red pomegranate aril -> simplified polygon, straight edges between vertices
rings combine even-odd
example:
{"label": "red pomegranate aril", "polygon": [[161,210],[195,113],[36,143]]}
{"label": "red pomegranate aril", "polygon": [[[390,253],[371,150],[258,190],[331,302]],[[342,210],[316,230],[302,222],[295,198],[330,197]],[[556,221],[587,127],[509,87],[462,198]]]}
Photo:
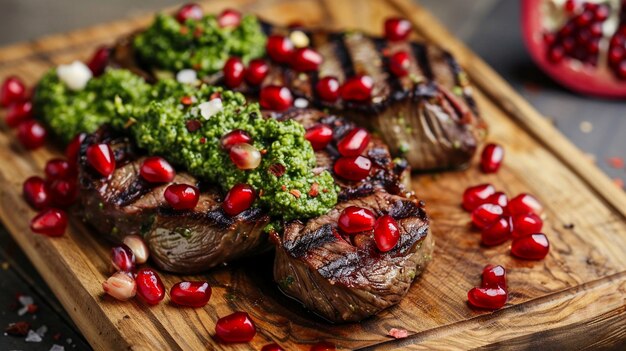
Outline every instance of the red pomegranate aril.
{"label": "red pomegranate aril", "polygon": [[488,265],[484,267],[482,274],[482,288],[497,288],[499,287],[507,291],[506,276],[506,271],[504,267],[500,265]]}
{"label": "red pomegranate aril", "polygon": [[335,173],[342,178],[353,181],[360,181],[368,177],[371,169],[372,164],[370,159],[366,157],[360,156],[354,157],[341,157],[335,161],[333,169]]}
{"label": "red pomegranate aril", "polygon": [[225,9],[217,18],[218,25],[222,28],[227,28],[227,27],[231,28],[239,26],[242,16],[240,12],[236,10],[232,9]]}
{"label": "red pomegranate aril", "polygon": [[315,151],[323,150],[333,139],[333,130],[326,124],[319,123],[307,129],[305,135],[305,139],[309,141]]}
{"label": "red pomegranate aril", "polygon": [[512,228],[510,220],[510,217],[500,217],[496,222],[491,224],[487,226],[481,230],[481,241],[483,245],[489,246],[493,246],[501,244],[508,240],[511,236],[511,232]]}
{"label": "red pomegranate aril", "polygon": [[105,177],[109,176],[114,172],[116,164],[114,154],[111,148],[108,144],[95,144],[89,146],[86,151],[86,158],[88,163],[100,174]]}
{"label": "red pomegranate aril", "polygon": [[6,114],[5,121],[8,127],[12,128],[16,127],[21,123],[30,119],[32,119],[33,114],[32,107],[32,103],[29,101],[17,101],[9,106]]}
{"label": "red pomegranate aril", "polygon": [[56,206],[61,207],[67,207],[73,204],[76,200],[78,196],[78,191],[77,184],[75,179],[57,179],[52,181],[49,185],[49,193],[52,201]]}
{"label": "red pomegranate aril", "polygon": [[242,143],[248,144],[252,144],[252,139],[247,132],[240,129],[235,129],[224,135],[221,139],[221,143],[222,147],[226,150],[230,150],[234,145]]}
{"label": "red pomegranate aril", "polygon": [[80,149],[80,146],[86,137],[86,133],[79,133],[73,138],[67,146],[65,150],[65,155],[67,160],[72,167],[78,162],[78,157]]}
{"label": "red pomegranate aril", "polygon": [[370,100],[372,92],[373,86],[373,81],[371,77],[367,76],[357,76],[349,79],[343,84],[340,90],[342,99],[349,101],[362,102]]}
{"label": "red pomegranate aril", "polygon": [[194,186],[186,184],[172,184],[167,187],[164,193],[164,197],[168,203],[173,209],[178,210],[190,210],[196,207],[199,200],[199,190]]}
{"label": "red pomegranate aril", "polygon": [[267,76],[269,72],[269,65],[262,59],[254,59],[249,62],[248,67],[245,71],[245,79],[248,84],[255,86],[260,85],[264,81]]}
{"label": "red pomegranate aril", "polygon": [[32,150],[41,147],[45,142],[47,132],[43,125],[37,121],[33,120],[28,120],[23,122],[18,125],[17,133],[17,137],[21,144],[27,149]]}
{"label": "red pomegranate aril", "polygon": [[173,167],[164,159],[160,157],[156,156],[152,156],[145,159],[142,164],[140,170],[140,174],[143,179],[151,183],[165,183],[170,182],[175,178],[176,173]]}
{"label": "red pomegranate aril", "polygon": [[513,230],[512,234],[512,238],[516,238],[527,235],[540,232],[543,226],[543,222],[541,218],[533,213],[526,214],[516,215],[512,217]]}
{"label": "red pomegranate aril", "polygon": [[181,7],[176,14],[176,18],[179,23],[184,24],[188,19],[195,20],[200,20],[203,16],[203,12],[202,8],[198,5],[194,3],[190,3]]}
{"label": "red pomegranate aril", "polygon": [[134,271],[136,262],[135,256],[132,250],[125,244],[120,245],[116,246],[111,249],[110,257],[113,268],[117,271],[130,272]]}
{"label": "red pomegranate aril", "polygon": [[266,49],[267,53],[271,59],[279,63],[285,63],[289,61],[293,53],[294,49],[293,43],[287,38],[283,36],[279,35],[270,35],[267,40]]}
{"label": "red pomegranate aril", "polygon": [[51,199],[49,194],[49,190],[44,179],[40,177],[34,176],[27,179],[23,184],[23,196],[26,201],[32,208],[37,210],[41,210],[48,207],[51,203]]}
{"label": "red pomegranate aril", "polygon": [[48,161],[45,166],[44,171],[47,179],[49,180],[62,179],[66,179],[72,175],[72,169],[70,165],[67,161],[63,159],[56,158]]}
{"label": "red pomegranate aril", "polygon": [[288,109],[292,106],[293,102],[293,97],[290,90],[287,87],[274,85],[270,85],[262,88],[260,94],[260,99],[259,101],[262,108],[269,110],[279,111],[284,111]]}
{"label": "red pomegranate aril", "polygon": [[259,150],[253,146],[249,144],[245,143],[239,143],[232,146],[229,152],[229,156],[231,160],[236,167],[242,170],[249,170],[257,168],[261,162],[262,156]]}
{"label": "red pomegranate aril", "polygon": [[248,342],[253,339],[256,333],[256,326],[252,320],[246,312],[237,312],[221,318],[217,321],[215,329],[217,338],[222,342],[229,343],[243,343]]}
{"label": "red pomegranate aril", "polygon": [[498,171],[500,167],[504,157],[504,151],[503,147],[497,144],[491,143],[485,146],[482,153],[480,162],[481,170],[485,173],[494,173]]}
{"label": "red pomegranate aril", "polygon": [[135,261],[138,265],[147,262],[149,255],[149,250],[145,242],[141,236],[137,235],[129,235],[123,238],[123,243],[130,248],[133,253],[135,257]]}
{"label": "red pomegranate aril", "polygon": [[175,284],[170,291],[170,295],[172,302],[181,306],[197,308],[205,306],[208,302],[211,296],[212,290],[208,283],[199,281],[185,281]]}
{"label": "red pomegranate aril", "polygon": [[38,213],[31,221],[30,226],[31,230],[35,233],[42,234],[48,236],[55,237],[63,235],[67,227],[67,216],[65,211],[59,209],[51,208]]}
{"label": "red pomegranate aril", "polygon": [[245,73],[245,68],[243,63],[240,58],[236,57],[230,57],[226,62],[223,68],[224,81],[227,87],[231,88],[235,88],[239,86],[243,82]]}
{"label": "red pomegranate aril", "polygon": [[15,76],[9,76],[4,80],[0,89],[0,106],[7,107],[13,103],[25,100],[27,96],[26,89],[24,84],[21,79]]}
{"label": "red pomegranate aril", "polygon": [[471,216],[472,222],[476,227],[480,229],[484,229],[494,223],[500,219],[504,212],[502,206],[486,203],[479,206],[473,210]]}
{"label": "red pomegranate aril", "polygon": [[533,196],[529,194],[523,193],[510,200],[507,207],[508,211],[511,215],[534,213],[540,216],[543,211],[543,207],[539,201]]}
{"label": "red pomegranate aril", "polygon": [[505,215],[507,213],[508,199],[507,195],[503,192],[496,192],[488,197],[485,202],[485,203],[489,203],[498,205],[502,207],[504,211]]}
{"label": "red pomegranate aril", "polygon": [[387,19],[384,24],[384,30],[385,36],[388,40],[393,41],[399,41],[406,40],[410,34],[412,27],[411,23],[407,19],[395,17]]}
{"label": "red pomegranate aril", "polygon": [[511,252],[513,256],[523,259],[532,260],[541,260],[548,254],[550,245],[546,236],[542,233],[536,233],[514,239],[511,245]]}
{"label": "red pomegranate aril", "polygon": [[120,301],[126,301],[132,298],[136,295],[137,287],[136,283],[129,273],[125,272],[117,272],[110,277],[102,284],[104,292]]}
{"label": "red pomegranate aril", "polygon": [[322,341],[324,342],[319,342],[311,346],[310,351],[336,351],[336,348],[334,344],[333,343]]}
{"label": "red pomegranate aril", "polygon": [[376,220],[374,228],[374,237],[377,248],[382,252],[387,252],[393,249],[397,244],[399,240],[400,236],[400,232],[398,224],[392,216],[388,215],[383,215]]}
{"label": "red pomegranate aril", "polygon": [[389,59],[389,68],[394,75],[398,77],[402,77],[406,76],[409,72],[411,62],[409,54],[405,51],[400,51],[393,54]]}
{"label": "red pomegranate aril", "polygon": [[473,211],[477,207],[487,202],[489,197],[496,193],[495,188],[490,184],[482,184],[468,188],[464,191],[463,198],[462,207],[467,211]]}
{"label": "red pomegranate aril", "polygon": [[273,344],[268,344],[262,347],[261,351],[286,351],[279,345],[275,343],[271,343]]}
{"label": "red pomegranate aril", "polygon": [[368,145],[370,141],[370,133],[363,128],[354,128],[345,136],[337,143],[337,147],[340,154],[347,157],[356,156],[360,155],[365,149]]}
{"label": "red pomegranate aril", "polygon": [[110,54],[110,48],[104,46],[97,49],[87,64],[93,75],[93,76],[97,77],[103,74],[107,66],[109,60]]}
{"label": "red pomegranate aril", "polygon": [[291,61],[291,65],[294,70],[302,72],[310,71],[314,71],[318,69],[324,58],[316,51],[310,48],[300,48],[295,51],[292,55]]}
{"label": "red pomegranate aril", "polygon": [[498,309],[504,306],[506,303],[508,296],[507,292],[503,288],[499,287],[495,288],[477,288],[475,287],[468,292],[468,300],[471,305],[478,308],[494,310]]}
{"label": "red pomegranate aril", "polygon": [[222,208],[224,212],[230,216],[235,216],[246,210],[250,208],[256,198],[256,194],[253,188],[246,184],[237,184],[232,187],[226,195],[222,204]]}
{"label": "red pomegranate aril", "polygon": [[319,80],[316,85],[316,91],[317,95],[322,101],[331,102],[335,102],[339,98],[340,92],[340,86],[339,82],[336,78],[331,76],[327,76]]}
{"label": "red pomegranate aril", "polygon": [[147,303],[151,305],[156,305],[165,298],[165,288],[157,272],[151,268],[142,268],[137,273],[135,280],[137,288],[137,294]]}
{"label": "red pomegranate aril", "polygon": [[343,210],[338,219],[338,225],[341,230],[349,234],[353,234],[373,230],[376,222],[376,217],[372,211],[361,207],[353,206],[349,206]]}

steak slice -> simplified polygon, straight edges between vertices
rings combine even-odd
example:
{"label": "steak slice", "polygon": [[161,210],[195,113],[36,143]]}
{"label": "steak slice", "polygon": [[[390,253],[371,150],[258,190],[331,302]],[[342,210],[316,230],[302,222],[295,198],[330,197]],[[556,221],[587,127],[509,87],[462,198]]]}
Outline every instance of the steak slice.
{"label": "steak slice", "polygon": [[[348,322],[359,321],[399,302],[406,294],[416,276],[420,275],[431,257],[434,245],[429,229],[428,218],[418,201],[379,191],[368,196],[340,203],[329,213],[306,222],[294,221],[286,225],[282,238],[275,234],[277,250],[274,268],[274,277],[285,294],[299,301],[308,309],[332,322]],[[389,214],[399,223],[400,239],[395,248],[383,254],[376,248],[372,231],[360,233],[351,237],[341,234],[336,224],[341,211],[350,205],[370,209],[377,215]]]}

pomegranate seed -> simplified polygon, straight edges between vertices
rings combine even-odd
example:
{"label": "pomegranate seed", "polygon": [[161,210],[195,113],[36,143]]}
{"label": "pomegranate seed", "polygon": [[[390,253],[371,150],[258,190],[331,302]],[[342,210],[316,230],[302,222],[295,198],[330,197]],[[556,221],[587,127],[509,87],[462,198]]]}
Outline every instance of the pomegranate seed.
{"label": "pomegranate seed", "polygon": [[305,137],[311,144],[315,151],[323,150],[330,142],[333,138],[333,130],[326,124],[319,123],[311,127],[306,130]]}
{"label": "pomegranate seed", "polygon": [[317,82],[316,87],[316,92],[319,98],[324,101],[329,102],[335,102],[339,98],[340,86],[338,81],[335,77],[329,76],[321,79]]}
{"label": "pomegranate seed", "polygon": [[86,158],[88,163],[99,173],[103,176],[107,177],[113,173],[115,169],[115,159],[114,154],[111,148],[108,144],[95,144],[88,147],[86,151]]}
{"label": "pomegranate seed", "polygon": [[174,178],[176,174],[174,168],[163,158],[156,156],[145,158],[142,164],[140,170],[140,174],[142,178],[151,183],[164,183],[171,182]]}
{"label": "pomegranate seed", "polygon": [[17,101],[9,106],[6,114],[5,121],[8,127],[12,128],[16,127],[23,122],[32,119],[33,115],[32,104],[30,101]]}
{"label": "pomegranate seed", "polygon": [[366,101],[370,99],[373,87],[373,81],[371,77],[367,76],[357,76],[347,80],[341,88],[341,96],[344,100],[349,101],[354,101],[361,102]]}
{"label": "pomegranate seed", "polygon": [[311,346],[310,351],[335,351],[336,349],[335,345],[329,342],[321,341],[323,342],[319,342]]}
{"label": "pomegranate seed", "polygon": [[147,246],[142,238],[138,235],[129,235],[123,238],[123,244],[130,248],[135,257],[135,262],[138,264],[142,264],[146,262],[149,256],[149,251]]}
{"label": "pomegranate seed", "polygon": [[494,223],[487,226],[481,230],[481,241],[483,245],[489,246],[493,246],[498,245],[503,243],[509,239],[511,235],[512,225],[511,227],[510,217],[501,217]]}
{"label": "pomegranate seed", "polygon": [[51,208],[38,213],[31,221],[30,226],[31,230],[35,233],[41,234],[53,237],[55,237],[63,235],[67,227],[67,215],[63,210]]}
{"label": "pomegranate seed", "polygon": [[10,76],[5,79],[2,84],[0,88],[0,106],[7,107],[13,103],[25,100],[27,96],[26,89],[24,84],[21,79],[15,76]]}
{"label": "pomegranate seed", "polygon": [[389,68],[394,75],[398,77],[403,77],[407,75],[409,71],[411,61],[409,54],[405,51],[400,51],[395,53],[390,57],[389,62]]}
{"label": "pomegranate seed", "polygon": [[498,171],[503,160],[504,154],[504,149],[499,144],[490,143],[485,146],[482,153],[481,158],[481,170],[485,173],[494,173]]}
{"label": "pomegranate seed", "polygon": [[126,244],[121,244],[121,245],[113,247],[111,251],[110,257],[112,265],[116,271],[130,272],[134,271],[135,267],[136,260],[133,252]]}
{"label": "pomegranate seed", "polygon": [[349,234],[353,234],[371,230],[374,229],[376,218],[372,211],[364,208],[353,206],[349,206],[343,210],[338,219],[338,225],[341,230]]}
{"label": "pomegranate seed", "polygon": [[128,273],[124,272],[117,272],[110,277],[102,284],[104,292],[120,301],[126,301],[132,298],[136,295],[136,282]]}
{"label": "pomegranate seed", "polygon": [[27,149],[32,150],[40,147],[44,144],[47,133],[46,129],[38,121],[32,120],[28,120],[23,122],[18,125],[17,137],[21,144]]}
{"label": "pomegranate seed", "polygon": [[226,62],[223,68],[224,81],[227,87],[231,88],[235,88],[239,86],[244,80],[245,68],[240,58],[236,57],[230,57]]}
{"label": "pomegranate seed", "polygon": [[279,35],[270,35],[267,40],[266,49],[267,53],[271,59],[279,63],[285,63],[290,60],[293,53],[294,49],[293,43],[287,38],[283,36]]}
{"label": "pomegranate seed", "polygon": [[105,70],[109,60],[110,54],[110,48],[104,46],[97,49],[87,64],[93,75],[93,76],[97,77],[103,74]]}
{"label": "pomegranate seed", "polygon": [[251,144],[252,140],[248,133],[240,129],[236,129],[226,134],[222,137],[221,142],[222,147],[226,150],[230,150],[233,146],[240,143]]}
{"label": "pomegranate seed", "polygon": [[482,184],[467,188],[464,192],[462,206],[467,211],[473,211],[477,207],[487,202],[487,199],[492,195],[496,193],[494,187],[490,184]]}
{"label": "pomegranate seed", "polygon": [[506,278],[506,270],[500,265],[488,265],[484,267],[482,275],[482,288],[497,288],[499,287],[505,290],[507,289]]}
{"label": "pomegranate seed", "polygon": [[137,287],[137,294],[150,305],[156,305],[165,298],[165,288],[157,272],[151,268],[142,268],[137,273],[135,280]]}
{"label": "pomegranate seed", "polygon": [[34,176],[27,179],[23,184],[23,196],[27,203],[33,208],[37,210],[41,210],[49,206],[51,201],[48,188],[45,181],[40,177]]}
{"label": "pomegranate seed", "polygon": [[576,7],[576,3],[575,0],[566,0],[564,4],[563,3],[564,9],[567,13],[573,13]]}
{"label": "pomegranate seed", "polygon": [[501,206],[506,214],[507,212],[508,199],[507,195],[503,192],[496,192],[488,197],[485,202],[486,203],[495,204]]}
{"label": "pomegranate seed", "polygon": [[190,3],[181,7],[176,14],[176,18],[178,22],[182,24],[189,20],[200,20],[203,16],[203,12],[202,8],[198,5],[194,3]]}
{"label": "pomegranate seed", "polygon": [[543,212],[543,207],[539,201],[535,197],[529,194],[523,193],[510,200],[507,207],[508,211],[511,215],[523,214],[532,213],[539,215]]}
{"label": "pomegranate seed", "polygon": [[468,300],[471,305],[475,307],[480,308],[494,310],[498,309],[504,306],[507,300],[508,296],[507,292],[503,288],[499,287],[495,288],[477,288],[475,287],[468,292]]}
{"label": "pomegranate seed", "polygon": [[257,168],[260,165],[262,156],[258,149],[251,145],[246,143],[239,143],[232,146],[229,153],[230,158],[237,168],[244,170],[248,170]]}
{"label": "pomegranate seed", "polygon": [[533,213],[526,214],[516,215],[512,217],[513,231],[512,236],[514,239],[516,238],[540,232],[543,226],[543,222],[541,218]]}
{"label": "pomegranate seed", "polygon": [[172,184],[167,187],[164,193],[164,197],[168,203],[173,209],[178,210],[190,210],[196,207],[199,200],[199,190],[195,187],[191,185],[185,184]]}
{"label": "pomegranate seed", "polygon": [[56,206],[63,207],[67,207],[71,205],[77,200],[78,192],[76,180],[60,179],[56,179],[51,182],[49,186],[49,193],[52,201]]}
{"label": "pomegranate seed", "polygon": [[220,341],[228,343],[243,343],[251,341],[256,333],[256,326],[252,320],[246,312],[236,312],[234,313],[219,319],[216,324],[216,336]]}
{"label": "pomegranate seed", "polygon": [[250,61],[248,67],[245,72],[245,79],[248,84],[255,86],[260,85],[264,81],[267,76],[269,72],[269,65],[262,59],[255,59]]}
{"label": "pomegranate seed", "polygon": [[284,349],[277,344],[275,343],[271,343],[273,344],[268,344],[262,347],[261,351],[285,351]]}
{"label": "pomegranate seed", "polygon": [[262,108],[269,110],[284,111],[291,107],[293,103],[293,97],[290,90],[287,87],[274,85],[270,85],[262,88],[260,94],[260,99],[259,101]]}
{"label": "pomegranate seed", "polygon": [[195,281],[185,281],[175,284],[170,291],[171,301],[182,306],[198,308],[205,306],[208,302],[211,296],[212,290],[207,282]]}
{"label": "pomegranate seed", "polygon": [[355,181],[360,181],[368,177],[371,169],[371,161],[369,158],[361,156],[357,156],[355,157],[341,157],[335,161],[333,169],[336,175],[348,180]]}
{"label": "pomegranate seed", "polygon": [[412,29],[411,23],[407,20],[403,18],[396,18],[388,18],[384,24],[384,30],[386,39],[393,41],[399,41],[407,39]]}
{"label": "pomegranate seed", "polygon": [[62,179],[66,179],[72,175],[72,170],[70,166],[69,162],[63,159],[56,158],[48,161],[45,166],[44,171],[48,180]]}
{"label": "pomegranate seed", "polygon": [[514,239],[511,245],[511,253],[516,257],[529,260],[539,260],[544,258],[549,253],[549,242],[545,234],[537,233]]}
{"label": "pomegranate seed", "polygon": [[222,28],[231,27],[236,27],[240,25],[242,15],[239,11],[232,9],[225,9],[217,18],[218,25]]}
{"label": "pomegranate seed", "polygon": [[302,72],[311,71],[316,71],[319,67],[323,61],[323,57],[316,51],[310,48],[299,48],[292,54],[291,65],[294,70]]}
{"label": "pomegranate seed", "polygon": [[80,150],[80,146],[86,137],[86,133],[79,133],[72,139],[68,145],[65,150],[65,156],[69,163],[73,166],[77,164],[79,152]]}
{"label": "pomegranate seed", "polygon": [[397,223],[394,218],[389,215],[383,215],[377,219],[374,228],[374,237],[376,245],[381,252],[387,252],[393,249],[399,241],[400,235],[399,227]]}
{"label": "pomegranate seed", "polygon": [[345,136],[337,143],[337,147],[340,154],[347,157],[360,155],[365,149],[368,145],[370,141],[370,133],[363,128],[354,128]]}
{"label": "pomegranate seed", "polygon": [[490,204],[486,203],[479,206],[473,210],[471,216],[473,224],[478,228],[483,229],[494,223],[500,219],[504,212],[502,208],[498,205]]}
{"label": "pomegranate seed", "polygon": [[254,201],[256,197],[256,193],[252,187],[246,184],[237,184],[231,188],[227,194],[222,204],[222,208],[227,215],[231,216],[235,216],[246,210],[250,208]]}

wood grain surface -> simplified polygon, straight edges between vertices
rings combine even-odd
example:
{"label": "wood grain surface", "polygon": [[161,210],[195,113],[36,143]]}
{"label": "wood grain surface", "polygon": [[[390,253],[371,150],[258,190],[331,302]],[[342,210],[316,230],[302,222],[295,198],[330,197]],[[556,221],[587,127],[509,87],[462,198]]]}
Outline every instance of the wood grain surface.
{"label": "wood grain surface", "polygon": [[[40,174],[47,159],[60,153],[53,145],[30,153],[18,146],[14,134],[3,125],[0,134],[0,218],[38,269],[93,347],[98,350],[199,350],[224,348],[213,339],[215,320],[236,310],[249,311],[260,331],[251,343],[224,347],[233,350],[259,350],[265,343],[277,342],[289,350],[305,350],[320,339],[336,343],[339,349],[439,349],[496,348],[527,349],[559,345],[553,349],[626,347],[626,197],[610,181],[484,63],[443,29],[428,13],[405,0],[348,1],[328,0],[273,1],[262,5],[240,0],[203,3],[207,11],[215,12],[232,5],[284,25],[293,21],[339,29],[357,28],[379,34],[385,18],[391,15],[405,15],[413,21],[417,37],[443,46],[455,54],[476,86],[475,92],[482,114],[490,125],[490,139],[506,146],[505,166],[495,176],[480,173],[474,163],[468,170],[431,175],[414,175],[414,188],[426,202],[437,244],[433,260],[422,277],[412,287],[407,297],[397,306],[359,324],[332,325],[315,318],[279,292],[271,280],[272,255],[257,257],[218,268],[197,279],[207,279],[214,288],[210,303],[202,309],[180,309],[166,301],[152,308],[137,299],[123,304],[104,295],[100,284],[109,274],[108,245],[75,218],[64,238],[50,239],[30,233],[27,223],[34,214],[21,199],[21,184],[29,175]],[[488,181],[512,195],[525,191],[537,195],[546,207],[544,230],[552,245],[550,254],[544,261],[532,262],[511,258],[507,244],[492,248],[479,247],[480,235],[471,229],[468,215],[458,206],[465,187]],[[107,43],[149,22],[151,18],[138,18],[38,40],[0,50],[0,79],[14,73],[33,83],[51,66],[87,57],[96,45]],[[478,284],[481,270],[486,263],[503,264],[508,270],[510,298],[505,308],[493,313],[471,309],[466,303],[466,291]],[[391,327],[407,329],[410,337],[397,341],[385,335]],[[188,277],[163,274],[166,287]]]}

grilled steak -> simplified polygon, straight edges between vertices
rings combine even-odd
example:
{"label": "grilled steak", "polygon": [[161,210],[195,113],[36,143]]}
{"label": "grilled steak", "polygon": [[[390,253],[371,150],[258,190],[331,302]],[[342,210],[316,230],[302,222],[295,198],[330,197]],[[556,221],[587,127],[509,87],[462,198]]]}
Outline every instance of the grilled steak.
{"label": "grilled steak", "polygon": [[[300,301],[308,309],[333,322],[359,321],[399,302],[407,292],[415,277],[421,274],[430,258],[434,247],[425,212],[415,200],[389,194],[381,191],[368,196],[349,200],[339,204],[329,213],[306,222],[294,221],[286,225],[282,239],[276,234],[274,240],[278,243],[273,275],[284,293]],[[382,253],[376,248],[373,237],[373,231],[361,233],[351,237],[340,234],[336,224],[341,211],[349,206],[357,206],[369,209],[378,215],[389,214],[398,222],[401,236],[397,245],[390,252]]]}

